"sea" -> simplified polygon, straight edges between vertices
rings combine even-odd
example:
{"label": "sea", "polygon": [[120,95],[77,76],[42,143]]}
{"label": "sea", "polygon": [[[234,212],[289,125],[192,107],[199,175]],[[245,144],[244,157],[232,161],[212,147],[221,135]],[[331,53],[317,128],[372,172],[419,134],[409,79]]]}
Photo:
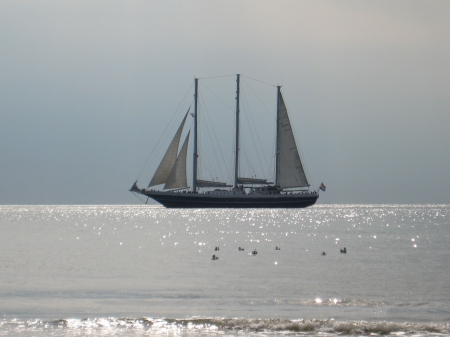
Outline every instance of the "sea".
{"label": "sea", "polygon": [[25,206],[3,205],[0,210],[0,336],[348,336],[450,336],[450,205],[318,205],[304,209],[169,209],[153,205]]}

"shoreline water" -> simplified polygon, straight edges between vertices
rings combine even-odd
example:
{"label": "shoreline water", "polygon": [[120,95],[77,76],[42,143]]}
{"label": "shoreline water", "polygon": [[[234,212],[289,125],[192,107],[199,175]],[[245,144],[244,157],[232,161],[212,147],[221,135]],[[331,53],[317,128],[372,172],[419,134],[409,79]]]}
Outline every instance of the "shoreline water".
{"label": "shoreline water", "polygon": [[145,317],[135,318],[109,318],[44,320],[0,320],[0,332],[19,334],[23,336],[44,336],[49,333],[54,336],[79,336],[80,332],[84,335],[94,335],[113,334],[117,336],[143,335],[154,336],[166,335],[177,336],[212,336],[221,335],[238,336],[242,335],[263,336],[286,335],[335,336],[350,335],[354,336],[383,335],[446,336],[450,335],[450,323],[402,323],[386,321],[337,321],[333,319],[323,320],[313,320],[261,319],[229,318],[214,318],[200,317],[181,319],[157,319]]}

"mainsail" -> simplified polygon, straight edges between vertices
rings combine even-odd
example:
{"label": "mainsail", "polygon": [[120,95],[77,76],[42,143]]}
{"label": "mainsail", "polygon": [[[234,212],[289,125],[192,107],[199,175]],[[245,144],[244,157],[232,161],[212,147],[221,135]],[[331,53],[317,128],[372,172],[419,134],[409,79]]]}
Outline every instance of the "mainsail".
{"label": "mainsail", "polygon": [[186,168],[186,161],[188,145],[190,131],[185,140],[178,156],[165,185],[164,188],[165,189],[181,188],[188,187],[187,183]]}
{"label": "mainsail", "polygon": [[166,183],[167,180],[173,168],[176,161],[177,157],[178,148],[183,128],[186,119],[189,112],[189,108],[176,133],[165,154],[153,177],[148,186],[149,187],[161,184]]}
{"label": "mainsail", "polygon": [[284,188],[309,186],[300,158],[287,111],[283,98],[280,91],[279,100],[279,112],[277,129],[278,157],[277,161],[278,171],[277,180],[279,187]]}

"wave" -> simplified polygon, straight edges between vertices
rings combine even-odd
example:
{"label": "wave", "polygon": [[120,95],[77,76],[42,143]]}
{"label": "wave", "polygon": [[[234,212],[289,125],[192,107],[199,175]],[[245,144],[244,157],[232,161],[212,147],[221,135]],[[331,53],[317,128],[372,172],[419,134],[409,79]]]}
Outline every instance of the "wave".
{"label": "wave", "polygon": [[428,323],[406,322],[399,323],[384,321],[371,322],[367,321],[337,321],[333,319],[292,320],[275,318],[269,319],[225,318],[204,318],[198,317],[183,319],[157,318],[142,318],[96,318],[82,319],[32,320],[6,319],[0,320],[0,336],[5,333],[20,336],[29,336],[31,332],[33,336],[44,336],[50,333],[54,336],[75,336],[92,334],[96,335],[105,334],[113,334],[117,336],[146,335],[150,336],[163,335],[176,336],[180,335],[189,336],[241,335],[261,336],[286,334],[293,335],[359,335],[363,336],[370,335],[394,335],[413,334],[417,336],[450,336],[450,323]]}

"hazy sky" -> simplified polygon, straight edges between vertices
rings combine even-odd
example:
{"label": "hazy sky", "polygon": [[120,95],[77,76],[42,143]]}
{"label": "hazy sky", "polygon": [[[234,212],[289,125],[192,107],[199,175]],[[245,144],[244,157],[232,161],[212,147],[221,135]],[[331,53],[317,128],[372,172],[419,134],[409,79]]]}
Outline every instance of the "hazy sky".
{"label": "hazy sky", "polygon": [[450,1],[297,1],[208,1],[0,1],[0,204],[80,204],[139,203],[138,199],[128,191],[195,77],[207,77],[240,73],[270,83],[283,85],[283,91],[312,181],[316,187],[324,180],[328,190],[320,196],[319,203],[450,203]]}

